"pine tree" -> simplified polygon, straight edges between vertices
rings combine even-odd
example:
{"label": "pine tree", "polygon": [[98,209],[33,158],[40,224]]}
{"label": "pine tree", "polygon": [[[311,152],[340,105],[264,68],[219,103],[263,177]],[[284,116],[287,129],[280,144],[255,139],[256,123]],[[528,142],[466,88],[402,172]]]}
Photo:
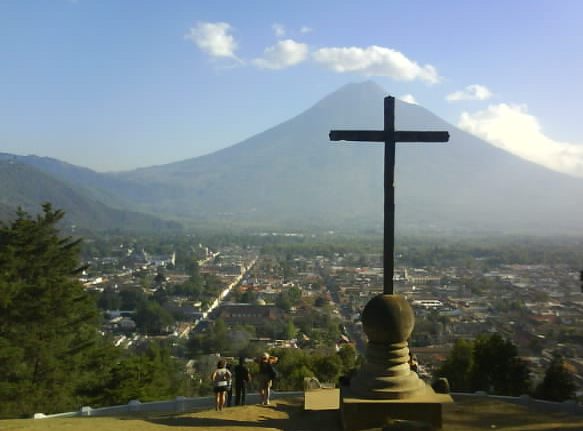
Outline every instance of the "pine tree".
{"label": "pine tree", "polygon": [[33,218],[23,211],[18,211],[16,219],[8,225],[0,224],[0,416],[14,416],[29,415],[35,412],[65,411],[69,408],[78,406],[80,385],[87,380],[89,357],[99,345],[98,316],[94,302],[84,291],[83,285],[75,278],[83,268],[79,265],[79,240],[60,237],[57,226],[64,214],[59,210],[53,210],[49,204],[44,204],[43,213]]}
{"label": "pine tree", "polygon": [[150,342],[146,347],[144,352],[132,354],[128,353],[115,364],[104,382],[103,390],[98,394],[102,397],[97,402],[107,405],[125,404],[134,399],[142,401],[148,401],[166,399],[176,396],[183,387],[184,379],[177,361],[171,357],[169,349],[154,342]]}

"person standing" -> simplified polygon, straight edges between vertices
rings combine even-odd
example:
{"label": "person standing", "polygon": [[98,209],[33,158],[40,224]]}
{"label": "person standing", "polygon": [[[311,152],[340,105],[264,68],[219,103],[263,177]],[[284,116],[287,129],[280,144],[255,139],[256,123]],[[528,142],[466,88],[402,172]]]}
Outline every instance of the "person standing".
{"label": "person standing", "polygon": [[215,395],[215,409],[219,411],[223,410],[225,403],[225,396],[227,389],[230,384],[232,377],[230,371],[226,367],[226,362],[224,359],[220,359],[217,364],[217,369],[212,373],[211,378],[213,384],[213,388]]}
{"label": "person standing", "polygon": [[259,364],[259,368],[258,381],[260,394],[262,402],[262,405],[270,405],[270,401],[271,387],[275,378],[276,374],[274,369],[273,364],[277,363],[278,357],[271,357],[268,353],[264,353],[260,359]]}
{"label": "person standing", "polygon": [[239,363],[235,366],[234,370],[235,378],[235,405],[245,405],[245,400],[246,396],[247,386],[251,381],[251,376],[248,368],[244,365],[245,359],[242,355],[239,359]]}
{"label": "person standing", "polygon": [[[233,393],[233,389],[232,382],[233,384],[233,379],[231,378],[227,387],[226,394],[226,406],[231,408],[232,404]],[[231,373],[231,377],[233,372],[232,365],[229,361],[226,366],[227,370]]]}

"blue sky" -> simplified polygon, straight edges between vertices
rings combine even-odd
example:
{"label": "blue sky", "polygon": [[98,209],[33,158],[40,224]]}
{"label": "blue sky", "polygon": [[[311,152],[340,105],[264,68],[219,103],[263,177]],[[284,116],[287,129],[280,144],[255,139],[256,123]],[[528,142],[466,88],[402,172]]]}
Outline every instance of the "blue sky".
{"label": "blue sky", "polygon": [[186,159],[228,146],[296,115],[345,83],[374,79],[392,95],[416,101],[448,121],[518,155],[572,175],[583,176],[583,127],[580,120],[583,70],[582,30],[583,2],[575,0],[523,1],[274,1],[0,0],[0,151],[53,157],[100,171],[123,170]]}

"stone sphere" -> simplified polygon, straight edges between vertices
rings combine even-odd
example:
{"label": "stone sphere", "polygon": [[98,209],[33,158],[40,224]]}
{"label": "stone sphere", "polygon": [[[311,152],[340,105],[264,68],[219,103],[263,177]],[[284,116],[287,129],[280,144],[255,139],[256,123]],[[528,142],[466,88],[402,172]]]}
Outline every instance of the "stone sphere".
{"label": "stone sphere", "polygon": [[413,310],[405,298],[399,295],[385,295],[381,294],[371,299],[364,308],[362,316],[363,329],[371,343],[380,344],[392,344],[406,341],[413,331],[415,319]]}

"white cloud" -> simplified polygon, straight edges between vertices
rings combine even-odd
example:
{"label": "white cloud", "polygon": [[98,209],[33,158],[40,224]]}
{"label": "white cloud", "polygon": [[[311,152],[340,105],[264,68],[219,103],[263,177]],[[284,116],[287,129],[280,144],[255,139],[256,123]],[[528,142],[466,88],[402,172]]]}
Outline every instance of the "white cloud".
{"label": "white cloud", "polygon": [[286,32],[284,25],[278,23],[274,23],[272,26],[272,28],[274,32],[276,37],[280,38],[285,36]]}
{"label": "white cloud", "polygon": [[353,47],[329,48],[322,48],[316,51],[313,55],[316,62],[320,63],[338,73],[351,72],[359,72],[369,76],[383,76],[398,80],[410,81],[419,79],[433,84],[439,82],[439,76],[435,68],[430,65],[420,66],[400,52],[392,49],[378,46],[371,46],[366,48]]}
{"label": "white cloud", "polygon": [[273,46],[266,48],[264,51],[263,57],[253,60],[253,64],[261,68],[272,69],[283,69],[303,62],[308,57],[308,46],[305,44],[296,42],[288,38],[287,40],[279,41]]}
{"label": "white cloud", "polygon": [[398,98],[402,101],[411,104],[417,104],[417,102],[413,95],[411,94],[407,94],[400,97]]}
{"label": "white cloud", "polygon": [[313,31],[313,29],[307,26],[302,26],[300,29],[300,33],[304,34],[309,33]]}
{"label": "white cloud", "polygon": [[223,22],[212,23],[208,22],[199,22],[192,28],[190,28],[189,33],[184,37],[193,41],[201,50],[214,57],[224,57],[237,59],[235,52],[237,48],[237,43],[234,38],[230,33],[232,29],[230,24]]}
{"label": "white cloud", "polygon": [[449,102],[461,101],[470,100],[486,100],[492,97],[492,92],[486,87],[478,84],[474,84],[468,86],[463,90],[456,91],[446,96],[446,100]]}
{"label": "white cloud", "polygon": [[484,139],[491,143],[516,155],[554,170],[576,176],[583,177],[583,146],[570,143],[555,141],[544,135],[537,119],[528,113],[526,105],[517,105],[499,104],[490,106],[485,110],[473,113],[462,112],[458,123],[458,127]]}

